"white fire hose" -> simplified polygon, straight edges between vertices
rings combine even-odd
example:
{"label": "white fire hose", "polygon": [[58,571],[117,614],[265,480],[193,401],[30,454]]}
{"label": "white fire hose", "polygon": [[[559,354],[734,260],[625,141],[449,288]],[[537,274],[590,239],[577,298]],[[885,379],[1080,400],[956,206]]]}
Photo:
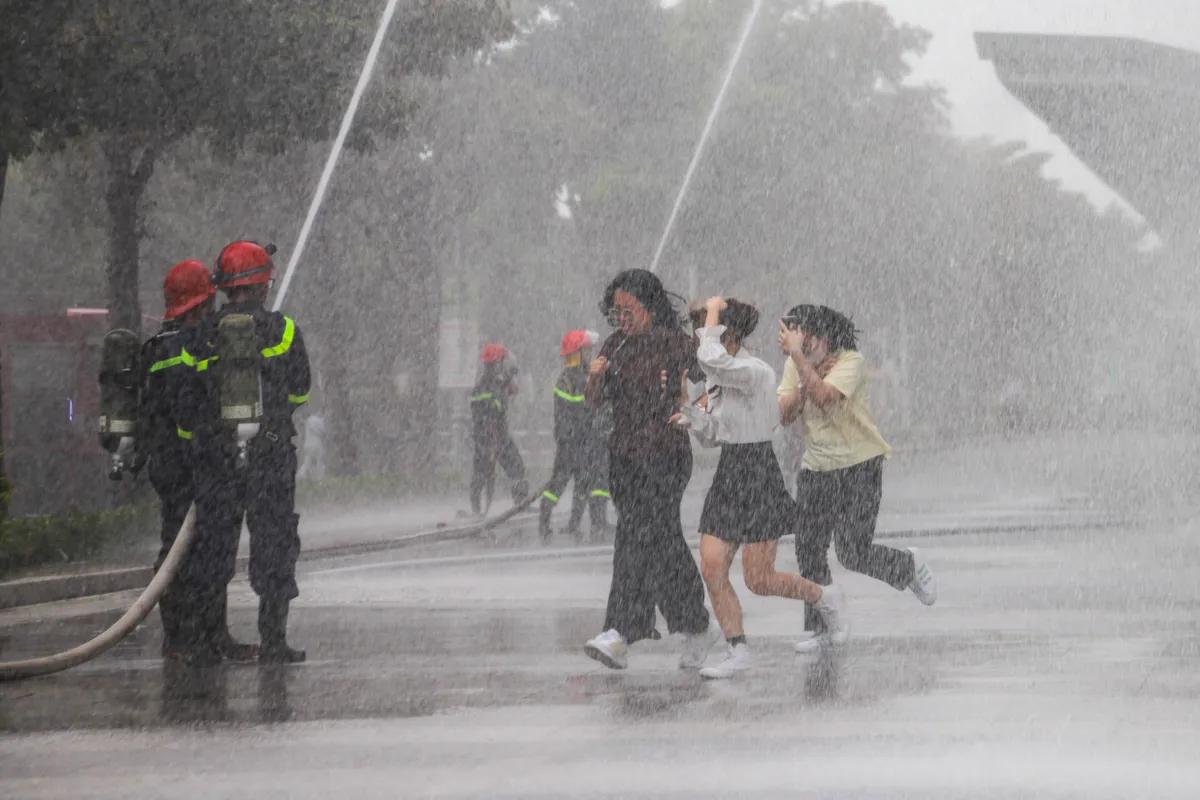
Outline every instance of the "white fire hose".
{"label": "white fire hose", "polygon": [[150,613],[174,578],[185,555],[196,535],[196,509],[193,503],[164,562],[137,600],[114,624],[87,643],[54,655],[13,662],[0,662],[0,682],[16,680],[50,674],[68,669],[91,660],[113,647],[137,627]]}
{"label": "white fire hose", "polygon": [[[162,565],[134,604],[110,627],[88,642],[58,654],[15,662],[0,662],[0,682],[11,681],[53,674],[90,661],[112,648],[136,628],[150,613],[174,578],[185,555],[196,536],[196,509],[193,503],[177,537]],[[458,531],[483,533],[509,520],[528,507],[541,496],[541,492],[531,494],[519,504],[496,517]]]}

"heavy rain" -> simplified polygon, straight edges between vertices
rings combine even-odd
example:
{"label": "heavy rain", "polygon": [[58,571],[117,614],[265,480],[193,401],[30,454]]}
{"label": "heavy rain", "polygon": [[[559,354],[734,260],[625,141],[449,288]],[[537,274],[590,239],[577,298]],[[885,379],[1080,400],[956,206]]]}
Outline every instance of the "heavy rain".
{"label": "heavy rain", "polygon": [[1196,585],[1200,359],[1196,277],[1200,34],[1191,0],[207,0],[0,0],[0,796],[7,798],[479,797],[1190,798],[1200,794],[1200,591]]}

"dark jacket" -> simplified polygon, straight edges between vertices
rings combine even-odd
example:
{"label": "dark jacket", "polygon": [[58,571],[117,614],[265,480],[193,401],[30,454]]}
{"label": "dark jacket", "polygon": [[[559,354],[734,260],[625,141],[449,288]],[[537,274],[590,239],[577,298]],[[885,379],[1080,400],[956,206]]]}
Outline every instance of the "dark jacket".
{"label": "dark jacket", "polygon": [[506,414],[511,385],[516,376],[516,369],[504,362],[492,362],[485,365],[477,382],[472,391],[470,400],[472,415],[476,428],[498,426],[505,429],[507,422]]}
{"label": "dark jacket", "polygon": [[581,366],[564,368],[554,387],[555,402],[554,409],[554,436],[558,448],[569,448],[580,453],[587,447],[594,435],[594,418],[597,412],[586,404],[584,394],[587,381],[587,369]]}
{"label": "dark jacket", "polygon": [[309,399],[311,378],[309,361],[300,330],[293,320],[278,312],[265,310],[258,302],[229,303],[195,326],[181,356],[189,367],[178,398],[176,412],[180,437],[207,443],[222,432],[219,417],[219,399],[215,378],[219,368],[213,351],[218,327],[222,319],[232,314],[248,314],[254,317],[259,349],[262,393],[262,431],[272,431],[289,441],[295,433],[292,417],[293,411]]}
{"label": "dark jacket", "polygon": [[177,434],[176,403],[182,385],[190,370],[182,355],[192,328],[182,326],[178,320],[165,321],[160,331],[145,342],[141,350],[142,380],[141,405],[139,415],[139,447],[143,455],[155,461],[181,463],[186,457],[187,447]]}
{"label": "dark jacket", "polygon": [[[692,339],[675,328],[659,326],[640,336],[628,336],[617,330],[602,345],[599,355],[609,360],[609,370],[588,395],[589,403],[596,409],[611,401],[613,419],[609,445],[610,453],[637,460],[654,459],[673,454],[691,453],[687,431],[669,423],[670,417],[678,410],[681,379],[686,370],[691,381],[703,381],[703,373],[698,364]],[[660,382],[663,371],[668,375],[665,386]]]}

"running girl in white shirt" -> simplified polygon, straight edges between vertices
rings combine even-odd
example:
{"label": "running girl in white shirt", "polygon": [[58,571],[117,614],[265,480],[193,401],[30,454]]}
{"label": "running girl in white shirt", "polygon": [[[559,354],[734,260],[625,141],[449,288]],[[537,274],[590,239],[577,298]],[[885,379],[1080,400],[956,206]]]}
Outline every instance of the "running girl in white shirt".
{"label": "running girl in white shirt", "polygon": [[793,529],[795,510],[772,447],[773,432],[779,420],[775,372],[768,364],[744,351],[741,344],[756,328],[759,312],[751,305],[714,296],[706,304],[704,326],[698,330],[697,360],[707,376],[707,406],[688,404],[686,372],[682,383],[681,410],[671,421],[691,430],[701,445],[722,448],[717,470],[703,507],[700,526],[702,573],[716,617],[729,644],[729,653],[721,664],[700,670],[702,678],[727,678],[753,667],[753,658],[745,639],[741,606],[729,578],[730,566],[739,547],[743,548],[743,572],[747,587],[755,594],[812,602],[830,630],[844,631],[841,588],[833,586],[822,587],[795,574],[775,571],[777,540]]}

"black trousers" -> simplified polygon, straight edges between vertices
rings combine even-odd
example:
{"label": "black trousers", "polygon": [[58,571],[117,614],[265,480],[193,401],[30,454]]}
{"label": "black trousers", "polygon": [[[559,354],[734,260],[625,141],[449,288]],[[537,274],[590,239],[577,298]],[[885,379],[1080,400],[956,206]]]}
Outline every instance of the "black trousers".
{"label": "black trousers", "polygon": [[235,448],[217,445],[202,449],[197,465],[197,540],[185,564],[184,577],[190,613],[197,613],[191,624],[204,637],[219,633],[213,616],[221,606],[219,601],[235,571],[238,543],[244,518],[250,534],[250,583],[259,597],[279,604],[299,596],[294,571],[301,547],[298,532],[299,516],[294,513],[297,459],[293,443],[285,434],[263,431],[250,443],[248,465],[238,470]]}
{"label": "black trousers", "polygon": [[549,509],[559,504],[568,483],[573,482],[571,517],[571,527],[577,526],[582,517],[585,509],[589,510],[593,527],[605,522],[605,502],[609,496],[607,480],[597,472],[598,461],[591,457],[587,449],[571,443],[558,443],[551,476],[543,492],[543,517],[548,520]]}
{"label": "black trousers", "polygon": [[[873,543],[882,494],[882,471],[883,457],[879,457],[848,468],[823,472],[801,470],[798,478],[797,497],[798,515],[795,540],[798,567],[802,576],[823,586],[831,582],[828,560],[828,550],[832,539],[839,560],[844,567],[884,582],[899,590],[906,589],[914,576],[914,560],[909,552]],[[824,630],[824,625],[812,604],[806,603],[805,629],[819,633]]]}
{"label": "black trousers", "polygon": [[709,614],[704,604],[705,590],[699,569],[685,540],[680,515],[681,501],[691,473],[692,457],[689,450],[645,461],[630,459],[614,453],[610,455],[610,486],[618,517],[614,548],[613,573],[603,630],[616,629],[630,643],[651,637],[655,626],[655,606],[662,610],[670,632],[694,634],[706,631],[709,625]]}
{"label": "black trousers", "polygon": [[[161,567],[176,539],[195,496],[193,476],[184,453],[176,452],[151,453],[147,467],[149,480],[160,500],[160,549],[154,564],[155,572]],[[179,633],[178,627],[185,594],[181,573],[170,584],[160,599],[159,606],[167,647],[171,647],[176,643]]]}
{"label": "black trousers", "polygon": [[481,506],[480,499],[489,478],[493,476],[497,462],[509,479],[519,484],[525,479],[525,464],[506,426],[490,421],[476,421],[473,430],[473,442],[474,448],[473,471],[470,486],[470,502],[474,511],[478,512]]}

